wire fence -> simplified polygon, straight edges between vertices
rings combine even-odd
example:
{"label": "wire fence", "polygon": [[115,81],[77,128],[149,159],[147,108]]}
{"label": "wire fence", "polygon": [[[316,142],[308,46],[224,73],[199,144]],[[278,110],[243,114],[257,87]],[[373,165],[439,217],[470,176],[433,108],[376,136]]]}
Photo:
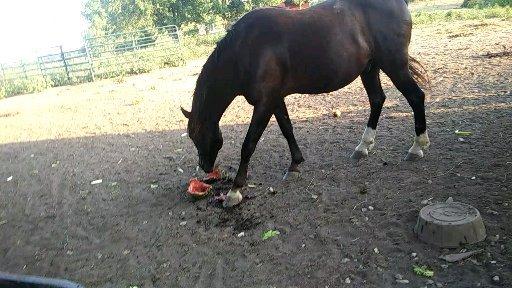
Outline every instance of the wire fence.
{"label": "wire fence", "polygon": [[183,61],[180,57],[181,38],[179,28],[174,25],[152,28],[85,39],[84,47],[76,50],[64,51],[62,46],[55,47],[47,54],[37,57],[37,61],[29,62],[19,62],[7,64],[0,64],[0,96],[34,92],[45,88],[85,82],[122,75],[146,72],[158,67],[168,66],[176,66],[177,62]]}

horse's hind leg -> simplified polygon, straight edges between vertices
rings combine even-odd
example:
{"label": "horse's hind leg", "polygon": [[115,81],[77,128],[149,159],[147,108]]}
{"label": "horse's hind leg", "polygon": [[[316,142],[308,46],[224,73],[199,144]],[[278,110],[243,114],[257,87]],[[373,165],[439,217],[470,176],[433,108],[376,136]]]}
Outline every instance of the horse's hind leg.
{"label": "horse's hind leg", "polygon": [[352,159],[357,160],[368,156],[369,151],[373,148],[375,141],[376,129],[385,99],[385,95],[382,89],[379,75],[380,69],[377,67],[370,67],[370,68],[361,75],[362,82],[368,95],[371,108],[370,116],[366,128],[362,137],[361,141],[351,156]]}
{"label": "horse's hind leg", "polygon": [[384,70],[398,90],[403,94],[414,112],[415,130],[416,136],[413,145],[409,150],[405,160],[412,161],[422,158],[424,155],[423,149],[429,148],[430,143],[427,131],[425,113],[425,107],[424,103],[425,99],[425,94],[415,81],[409,70],[408,64],[398,66],[398,69],[390,69]]}
{"label": "horse's hind leg", "polygon": [[284,176],[283,180],[287,180],[289,178],[294,175],[297,176],[300,172],[298,167],[300,163],[304,162],[304,157],[303,159],[302,153],[297,143],[294,135],[293,130],[292,124],[290,120],[284,99],[277,105],[274,114],[279,126],[282,132],[288,143],[291,154],[292,160],[290,165],[285,175]]}

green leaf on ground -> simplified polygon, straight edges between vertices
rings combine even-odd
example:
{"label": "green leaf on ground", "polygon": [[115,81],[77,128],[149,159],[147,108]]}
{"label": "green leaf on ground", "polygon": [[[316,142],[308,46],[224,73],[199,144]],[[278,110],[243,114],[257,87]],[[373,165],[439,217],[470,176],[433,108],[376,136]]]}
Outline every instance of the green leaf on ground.
{"label": "green leaf on ground", "polygon": [[267,231],[262,234],[262,238],[263,240],[267,240],[268,239],[276,236],[280,234],[280,232],[275,230],[269,230]]}
{"label": "green leaf on ground", "polygon": [[469,131],[462,131],[456,130],[455,133],[457,136],[471,136],[473,133]]}
{"label": "green leaf on ground", "polygon": [[434,276],[434,271],[430,270],[427,266],[420,266],[414,265],[413,267],[413,271],[416,275],[424,277],[429,277],[429,278]]}

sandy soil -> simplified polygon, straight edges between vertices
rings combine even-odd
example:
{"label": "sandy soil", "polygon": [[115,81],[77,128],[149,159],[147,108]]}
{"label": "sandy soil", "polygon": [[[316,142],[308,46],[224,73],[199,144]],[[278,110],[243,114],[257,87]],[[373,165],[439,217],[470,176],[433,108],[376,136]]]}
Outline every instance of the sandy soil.
{"label": "sandy soil", "polygon": [[[301,180],[289,183],[279,181],[290,157],[286,143],[275,121],[271,122],[251,162],[250,183],[256,186],[246,190],[247,200],[234,210],[224,210],[208,204],[208,200],[192,201],[184,193],[189,178],[196,175],[196,152],[190,140],[182,136],[186,125],[178,106],[189,107],[194,83],[203,62],[197,61],[184,68],[159,70],[148,74],[50,90],[37,94],[0,100],[0,271],[66,278],[78,281],[91,287],[365,287],[512,287],[512,195],[512,155],[512,56],[493,54],[512,50],[512,22],[495,20],[457,22],[415,27],[411,54],[421,60],[429,70],[432,84],[428,91],[428,120],[432,146],[423,161],[411,163],[401,161],[413,139],[412,113],[404,98],[386,80],[385,91],[388,97],[380,123],[375,151],[365,161],[355,164],[347,157],[358,143],[369,113],[367,98],[359,80],[338,92],[316,96],[296,95],[286,98],[298,140],[306,159]],[[443,201],[449,196],[477,207],[482,213],[490,238],[467,249],[482,248],[484,252],[465,261],[450,265],[437,258],[446,251],[418,242],[412,232],[422,200]],[[241,97],[231,105],[222,121],[225,144],[220,156],[223,167],[232,173],[238,164],[240,149],[252,109]],[[414,264],[429,265],[435,272],[432,284],[411,272]],[[271,228],[281,232],[277,237],[263,241],[260,234]],[[454,133],[456,129],[472,131],[473,135],[460,142]],[[396,284],[395,274],[402,274],[409,284]],[[340,118],[331,117],[333,108],[343,111]],[[90,183],[101,178],[103,182],[94,186]],[[278,192],[268,193],[271,186]]]}

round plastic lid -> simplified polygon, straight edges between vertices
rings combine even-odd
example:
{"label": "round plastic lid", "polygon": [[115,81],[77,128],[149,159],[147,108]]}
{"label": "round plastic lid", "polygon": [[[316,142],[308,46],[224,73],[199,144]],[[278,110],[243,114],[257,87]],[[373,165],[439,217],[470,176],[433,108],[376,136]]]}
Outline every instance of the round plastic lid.
{"label": "round plastic lid", "polygon": [[439,203],[430,205],[423,208],[420,213],[422,218],[429,222],[434,222],[439,225],[451,225],[458,224],[469,223],[476,220],[480,215],[477,209],[467,204],[456,202],[450,203]]}
{"label": "round plastic lid", "polygon": [[446,248],[455,248],[463,245],[476,243],[485,239],[486,235],[485,225],[478,210],[470,205],[458,202],[445,202],[429,205],[421,209],[419,218],[415,227],[414,231],[421,240],[427,243]]}

